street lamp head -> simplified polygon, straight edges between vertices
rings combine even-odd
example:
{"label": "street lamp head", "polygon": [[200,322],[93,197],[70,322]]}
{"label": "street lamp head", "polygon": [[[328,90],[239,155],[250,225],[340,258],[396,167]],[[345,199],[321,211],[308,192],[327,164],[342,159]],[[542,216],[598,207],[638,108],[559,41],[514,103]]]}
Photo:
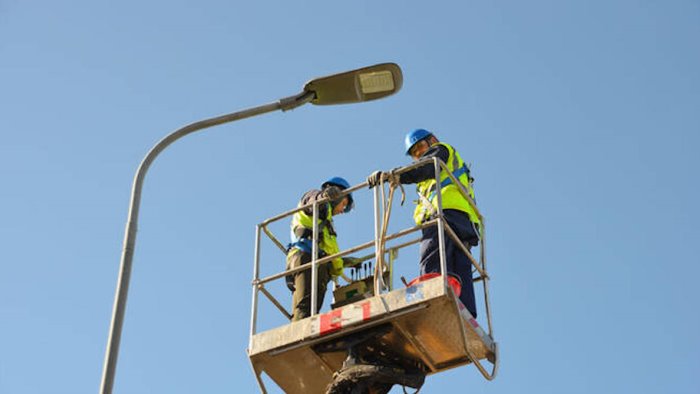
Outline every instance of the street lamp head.
{"label": "street lamp head", "polygon": [[344,104],[374,100],[388,96],[400,90],[403,80],[401,69],[396,63],[383,63],[375,65],[311,80],[304,85],[304,93],[312,92],[315,97],[311,100],[312,104],[321,105]]}

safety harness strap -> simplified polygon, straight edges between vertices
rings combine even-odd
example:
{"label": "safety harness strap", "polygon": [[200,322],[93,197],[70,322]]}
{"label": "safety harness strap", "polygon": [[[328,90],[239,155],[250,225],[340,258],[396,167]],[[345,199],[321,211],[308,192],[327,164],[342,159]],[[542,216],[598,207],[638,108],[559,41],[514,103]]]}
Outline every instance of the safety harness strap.
{"label": "safety harness strap", "polygon": [[[312,240],[313,234],[312,229],[306,228],[302,226],[297,226],[292,232],[292,238],[293,242],[287,245],[287,253],[293,248],[301,250],[303,252],[311,254],[312,252]],[[330,235],[336,235],[332,224],[329,220],[325,219],[319,223],[318,230],[321,234],[324,228],[328,228]],[[323,257],[327,254],[319,248],[319,257]]]}

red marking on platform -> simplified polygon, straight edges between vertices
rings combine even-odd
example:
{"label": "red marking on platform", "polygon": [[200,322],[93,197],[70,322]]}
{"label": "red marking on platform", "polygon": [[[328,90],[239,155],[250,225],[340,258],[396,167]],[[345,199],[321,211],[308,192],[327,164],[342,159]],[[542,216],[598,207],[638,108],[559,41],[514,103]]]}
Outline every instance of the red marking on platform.
{"label": "red marking on platform", "polygon": [[328,333],[334,332],[342,328],[342,309],[337,309],[339,310],[334,310],[320,316],[320,335],[324,335]]}
{"label": "red marking on platform", "polygon": [[472,319],[469,320],[469,321],[472,326],[476,328],[480,326],[479,325],[476,320],[472,318]]}
{"label": "red marking on platform", "polygon": [[370,308],[370,303],[371,302],[367,301],[366,302],[362,304],[362,313],[363,311],[362,317],[363,321],[369,319],[371,315]]}

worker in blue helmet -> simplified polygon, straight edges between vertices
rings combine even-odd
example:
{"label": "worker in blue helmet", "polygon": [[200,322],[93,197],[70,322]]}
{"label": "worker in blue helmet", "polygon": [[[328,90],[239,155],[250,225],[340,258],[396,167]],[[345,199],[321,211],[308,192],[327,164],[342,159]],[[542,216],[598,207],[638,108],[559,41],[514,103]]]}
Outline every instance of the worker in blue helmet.
{"label": "worker in blue helmet", "polygon": [[[396,169],[388,172],[376,171],[367,178],[370,187],[378,186],[382,181],[405,184],[417,184],[418,198],[414,212],[414,220],[418,226],[435,218],[437,214],[437,203],[435,171],[432,160],[427,159],[437,157],[445,163],[448,169],[440,172],[440,185],[443,215],[449,225],[468,249],[478,244],[480,217],[472,205],[475,200],[472,177],[469,169],[459,154],[451,145],[439,141],[433,133],[424,129],[415,129],[405,136],[405,154],[411,157],[414,161],[425,160],[425,165],[420,166],[406,172],[398,173]],[[476,307],[472,279],[471,263],[467,256],[451,237],[445,236],[446,261],[448,273],[458,277],[462,283],[460,300],[473,316],[476,317]],[[420,267],[421,275],[440,271],[438,233],[437,226],[429,226],[422,229],[420,253]],[[448,170],[468,192],[468,199],[447,174]]]}
{"label": "worker in blue helmet", "polygon": [[[337,241],[337,235],[333,222],[333,216],[350,212],[354,206],[352,194],[343,192],[351,186],[343,177],[334,177],[329,179],[321,185],[321,190],[311,190],[305,193],[299,202],[299,207],[318,201],[326,200],[318,205],[318,258],[335,254],[340,251]],[[312,261],[313,217],[313,206],[308,206],[294,214],[291,225],[291,242],[288,246],[287,251],[286,270],[293,269]],[[310,316],[311,304],[311,269],[306,270],[286,276],[287,286],[292,292],[292,320],[295,321]],[[351,257],[342,257],[318,266],[317,306],[320,310],[327,287],[328,282],[343,276],[343,268],[353,266],[359,263],[358,259]]]}

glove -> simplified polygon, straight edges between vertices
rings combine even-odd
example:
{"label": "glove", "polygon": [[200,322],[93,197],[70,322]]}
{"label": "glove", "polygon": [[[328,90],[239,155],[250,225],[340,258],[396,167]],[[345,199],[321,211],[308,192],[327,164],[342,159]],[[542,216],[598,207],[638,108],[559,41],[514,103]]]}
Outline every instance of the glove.
{"label": "glove", "polygon": [[345,267],[354,267],[362,263],[362,259],[354,257],[343,257],[343,262]]}
{"label": "glove", "polygon": [[343,263],[342,258],[338,258],[340,259],[334,259],[330,264],[330,273],[332,277],[337,277],[343,275],[344,264]]}
{"label": "glove", "polygon": [[396,186],[400,185],[400,176],[397,172],[398,168],[394,168],[396,169],[392,169],[389,173],[385,173],[385,179],[392,185]]}
{"label": "glove", "polygon": [[324,192],[324,197],[328,197],[331,201],[335,201],[341,197],[342,191],[339,187],[332,185],[325,188],[323,194]]}
{"label": "glove", "polygon": [[373,172],[372,174],[368,176],[367,181],[369,185],[369,188],[372,188],[376,186],[380,185],[381,180],[383,173],[383,172],[378,170],[378,171]]}

